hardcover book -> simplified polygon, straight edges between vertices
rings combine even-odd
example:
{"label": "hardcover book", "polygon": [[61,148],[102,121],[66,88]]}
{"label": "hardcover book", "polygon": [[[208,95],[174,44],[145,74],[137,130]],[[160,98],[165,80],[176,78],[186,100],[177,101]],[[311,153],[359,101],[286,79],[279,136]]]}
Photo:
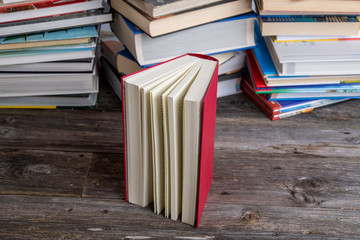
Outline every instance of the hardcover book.
{"label": "hardcover book", "polygon": [[263,94],[256,94],[248,76],[243,79],[241,84],[243,92],[246,95],[268,116],[271,120],[277,120],[296,115],[310,112],[317,108],[330,105],[349,100],[347,99],[324,99],[302,100],[294,100],[284,101],[268,100],[267,95]]}
{"label": "hardcover book", "polygon": [[326,84],[352,83],[360,82],[360,74],[346,75],[312,75],[280,76],[278,73],[266,44],[264,38],[261,34],[258,24],[255,24],[255,35],[256,47],[247,51],[248,54],[253,55],[257,65],[265,82],[269,86],[275,86],[298,85],[303,85]]}
{"label": "hardcover book", "polygon": [[154,201],[154,212],[158,214],[165,209],[165,216],[177,221],[181,214],[181,221],[192,225],[199,224],[211,183],[213,166],[218,70],[218,62],[213,58],[204,55],[194,54],[187,54],[122,78],[124,139],[126,178],[126,198],[130,203],[145,206]]}
{"label": "hardcover book", "polygon": [[260,27],[263,36],[288,35],[351,35],[355,36],[359,33],[360,23],[357,16],[275,16],[267,17],[258,17]]}
{"label": "hardcover book", "polygon": [[115,11],[114,16],[114,22],[111,23],[111,27],[115,34],[126,47],[141,66],[147,66],[166,61],[174,57],[190,52],[194,52],[202,54],[216,54],[224,52],[230,52],[255,46],[254,37],[254,30],[255,14],[247,14],[215,22],[210,23],[158,37],[154,38],[149,36]]}
{"label": "hardcover book", "polygon": [[98,93],[91,93],[87,94],[78,94],[56,95],[33,96],[11,97],[0,97],[0,108],[46,108],[50,109],[76,107],[92,107],[96,106],[98,98]]}
{"label": "hardcover book", "polygon": [[299,1],[291,0],[256,0],[261,15],[289,15],[293,14],[302,15],[308,14],[317,15],[331,14],[354,15],[359,15],[360,11],[360,6],[358,0],[306,0]]}
{"label": "hardcover book", "polygon": [[0,37],[12,36],[17,35],[56,30],[67,28],[71,28],[94,25],[112,21],[112,13],[104,14],[102,10],[91,10],[78,13],[71,13],[63,15],[59,15],[48,17],[38,18],[24,21],[20,21],[5,23],[0,23]]}
{"label": "hardcover book", "polygon": [[99,83],[96,71],[85,73],[0,73],[0,97],[10,97],[48,95],[82,94],[95,93],[99,92]]}
{"label": "hardcover book", "polygon": [[174,32],[188,28],[197,26],[211,22],[220,20],[246,13],[251,12],[251,0],[229,0],[219,1],[213,4],[207,5],[203,7],[179,13],[173,15],[169,15],[159,18],[152,18],[139,11],[123,0],[112,0],[110,3],[112,8],[117,12],[124,16],[149,35],[149,36],[154,37]]}
{"label": "hardcover book", "polygon": [[312,93],[344,91],[353,91],[360,90],[360,83],[349,83],[327,84],[321,84],[303,85],[283,86],[279,86],[269,87],[265,82],[258,65],[256,63],[255,57],[251,54],[250,50],[247,50],[247,64],[254,90],[258,94],[283,93],[297,93],[312,92]]}
{"label": "hardcover book", "polygon": [[80,12],[95,9],[99,9],[103,8],[102,4],[102,0],[54,0],[56,1],[45,2],[30,4],[25,6],[6,8],[2,8],[0,13],[0,23],[5,23],[10,22],[21,21],[39,18],[48,17],[65,14]]}

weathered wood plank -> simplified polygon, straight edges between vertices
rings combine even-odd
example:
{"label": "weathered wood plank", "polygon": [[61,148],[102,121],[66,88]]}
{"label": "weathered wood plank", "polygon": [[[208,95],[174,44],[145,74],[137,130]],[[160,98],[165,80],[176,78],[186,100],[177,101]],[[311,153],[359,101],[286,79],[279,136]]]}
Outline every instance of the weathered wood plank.
{"label": "weathered wood plank", "polygon": [[141,208],[121,201],[113,200],[106,201],[99,199],[57,198],[50,198],[23,196],[3,196],[0,200],[0,208],[1,212],[0,221],[1,226],[0,237],[4,239],[12,237],[17,240],[26,235],[28,240],[46,236],[50,239],[59,239],[63,237],[74,239],[93,239],[97,238],[106,239],[136,239],[135,236],[151,237],[155,239],[160,238],[174,238],[187,239],[197,237],[201,239],[238,239],[243,237],[247,239],[282,239],[286,239],[290,236],[296,239],[325,239],[337,238],[356,239],[360,233],[359,210],[348,210],[309,208],[262,206],[253,207],[235,204],[210,203],[206,205],[202,221],[199,230],[187,225],[167,219],[160,215],[156,215],[148,208]]}
{"label": "weathered wood plank", "polygon": [[56,152],[29,150],[12,150],[0,152],[0,195],[13,194],[38,195],[47,196],[69,196],[80,197],[81,195],[89,164],[92,157],[92,153],[86,153],[78,152],[74,153],[66,152]]}
{"label": "weathered wood plank", "polygon": [[239,150],[249,150],[260,151],[264,153],[295,153],[319,154],[329,156],[360,156],[360,148],[358,148],[360,141],[360,126],[357,121],[360,117],[360,107],[358,99],[316,110],[306,114],[299,115],[285,119],[274,121],[269,120],[255,105],[243,96],[235,96],[219,100],[217,119],[215,146],[219,148],[233,148]]}
{"label": "weathered wood plank", "polygon": [[124,200],[125,198],[124,170],[123,159],[123,154],[115,154],[95,153],[90,166],[87,178],[82,196],[85,197],[112,198],[118,198]]}
{"label": "weathered wood plank", "polygon": [[360,174],[360,170],[359,157],[328,157],[312,155],[308,155],[301,153],[288,154],[286,153],[271,153],[263,154],[262,152],[250,151],[244,152],[227,149],[215,149],[214,171],[214,178],[208,201],[208,202],[221,203],[280,206],[288,207],[295,206],[346,209],[360,209],[360,188],[359,184]]}

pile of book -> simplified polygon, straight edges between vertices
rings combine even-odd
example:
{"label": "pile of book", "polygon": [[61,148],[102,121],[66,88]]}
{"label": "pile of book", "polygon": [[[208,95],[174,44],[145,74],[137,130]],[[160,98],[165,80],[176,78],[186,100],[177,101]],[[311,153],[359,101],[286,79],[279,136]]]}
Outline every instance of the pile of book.
{"label": "pile of book", "polygon": [[345,0],[300,1],[286,0],[256,0],[259,14],[258,23],[255,28],[256,48],[247,51],[247,60],[250,77],[243,81],[243,92],[249,96],[270,118],[274,120],[300,113],[311,111],[315,108],[332,104],[360,97],[360,36],[359,32],[360,24],[358,17],[360,13],[360,4],[355,1]]}
{"label": "pile of book", "polygon": [[96,105],[99,86],[96,63],[96,49],[98,40],[99,24],[112,21],[112,14],[103,13],[103,0],[2,0],[0,6],[0,107],[45,108],[91,106]]}
{"label": "pile of book", "polygon": [[[208,134],[213,136],[215,127],[216,98],[239,92],[241,74],[240,70],[245,66],[245,50],[255,46],[254,35],[254,24],[256,15],[252,11],[250,0],[207,0],[201,1],[165,0],[161,1],[145,0],[113,0],[109,3],[114,10],[114,21],[109,25],[121,43],[115,44],[113,39],[103,45],[104,67],[127,75],[123,78],[124,130],[124,143],[127,147],[125,161],[129,202],[143,206],[154,202],[154,211],[158,214],[164,211],[166,217],[193,225],[199,223],[211,181],[212,165],[213,137],[198,138],[200,134]],[[202,166],[199,159],[199,149],[205,152],[207,164]],[[187,111],[187,100],[190,96],[198,102]],[[202,116],[197,116],[201,111],[205,111]],[[187,115],[182,116],[183,107]],[[191,158],[186,158],[186,154],[192,154]],[[211,83],[208,91],[206,82]],[[204,90],[198,91],[201,84]],[[192,164],[185,167],[189,160]],[[183,130],[182,123],[187,126]],[[183,142],[183,137],[189,140]],[[200,117],[191,121],[195,116]],[[184,137],[190,133],[191,137]]]}
{"label": "pile of book", "polygon": [[[220,59],[218,96],[222,97],[240,92],[241,69],[245,66],[245,53],[241,50],[254,47],[254,23],[256,15],[252,13],[251,0],[230,0],[222,1],[216,0],[194,1],[163,1],[141,0],[113,0],[109,3],[114,10],[114,20],[111,24],[111,28],[124,47],[114,47],[113,40],[109,45],[105,42],[103,47],[104,51],[109,53],[108,49],[122,49],[118,52],[114,52],[106,57],[105,66],[125,75],[168,60],[187,53],[198,53],[210,55]],[[116,72],[111,75],[115,76]]]}

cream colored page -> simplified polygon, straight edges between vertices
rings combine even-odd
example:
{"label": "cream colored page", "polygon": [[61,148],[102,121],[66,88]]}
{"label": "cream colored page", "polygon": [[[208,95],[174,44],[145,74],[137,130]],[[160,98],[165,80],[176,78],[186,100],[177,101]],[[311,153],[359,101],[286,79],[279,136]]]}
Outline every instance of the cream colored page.
{"label": "cream colored page", "polygon": [[197,58],[190,56],[185,56],[183,57],[144,71],[138,73],[125,78],[124,82],[126,98],[125,103],[125,116],[126,150],[128,196],[130,202],[144,207],[153,201],[152,192],[152,187],[145,186],[144,183],[153,181],[148,177],[152,172],[152,168],[148,169],[144,167],[143,150],[142,141],[141,106],[140,91],[139,87],[178,70],[190,61],[192,60],[196,61]]}
{"label": "cream colored page", "polygon": [[217,63],[213,61],[207,61],[203,65],[198,74],[197,77],[192,84],[184,98],[183,119],[183,179],[183,183],[182,204],[183,208],[182,215],[182,221],[194,226],[197,201],[198,185],[199,160],[200,152],[200,142],[202,111],[202,102],[216,67]]}
{"label": "cream colored page", "polygon": [[165,198],[165,217],[169,217],[171,212],[170,209],[170,170],[169,155],[168,124],[168,112],[167,110],[168,106],[167,102],[168,98],[168,96],[177,85],[183,80],[186,75],[185,75],[181,78],[180,78],[174,83],[162,94],[160,99],[161,103],[162,124],[163,132],[162,137],[163,147],[164,169],[164,181],[165,181],[164,185],[165,189],[164,188]]}
{"label": "cream colored page", "polygon": [[181,212],[182,206],[182,165],[182,113],[182,100],[188,88],[196,76],[198,71],[201,67],[201,61],[196,64],[183,81],[177,85],[175,89],[169,94],[168,99],[168,122],[169,130],[170,168],[170,172],[171,210],[171,219],[176,220],[179,216]]}
{"label": "cream colored page", "polygon": [[[142,157],[144,168],[143,175],[144,197],[144,201],[154,200],[154,193],[156,193],[157,189],[153,189],[154,185],[154,179],[153,174],[155,169],[153,167],[153,157],[152,144],[151,121],[150,94],[150,90],[154,88],[162,82],[174,76],[183,74],[193,63],[193,60],[188,63],[184,64],[181,68],[171,72],[170,74],[159,77],[154,80],[147,83],[140,87],[141,111],[141,131],[142,153]],[[159,199],[155,199],[156,202]]]}
{"label": "cream colored page", "polygon": [[188,69],[184,72],[180,72],[172,77],[165,80],[157,86],[150,91],[151,122],[152,142],[153,163],[154,183],[154,208],[157,210],[155,211],[158,215],[164,208],[165,194],[165,184],[164,179],[165,175],[164,162],[164,146],[163,137],[164,133],[163,129],[162,112],[162,106],[161,95],[172,85],[180,79],[187,75]]}
{"label": "cream colored page", "polygon": [[[139,146],[139,142],[141,142],[140,136],[140,128],[141,122],[139,116],[138,118],[139,114],[136,110],[135,105],[140,105],[139,98],[135,97],[130,97],[136,95],[137,88],[127,84],[125,80],[124,84],[125,86],[125,95],[129,96],[125,101],[126,141],[126,162],[128,193],[128,202],[143,206],[144,204],[142,201],[142,178],[143,176],[138,173],[142,172],[141,155],[141,146]],[[127,124],[127,123],[131,122],[131,125]]]}

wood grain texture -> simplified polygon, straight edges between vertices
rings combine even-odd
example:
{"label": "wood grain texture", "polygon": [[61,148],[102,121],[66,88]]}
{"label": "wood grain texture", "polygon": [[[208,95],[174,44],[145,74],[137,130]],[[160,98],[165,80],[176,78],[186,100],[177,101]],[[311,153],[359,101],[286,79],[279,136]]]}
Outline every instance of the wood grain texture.
{"label": "wood grain texture", "polygon": [[[5,196],[0,199],[0,209],[2,213],[0,219],[2,229],[0,233],[3,240],[11,237],[18,239],[26,235],[29,239],[33,239],[46,237],[52,239],[68,238],[73,239],[135,239],[140,236],[156,239],[160,238],[203,239],[279,239],[281,235],[285,239],[289,237],[315,239],[338,237],[347,239],[354,238],[360,234],[359,210],[322,209],[314,208],[264,206],[251,207],[239,204],[207,203],[199,230],[188,225],[167,219],[160,215],[154,214],[151,209],[138,207],[119,200],[110,200],[83,198],[47,198],[32,196]],[[23,207],[15,207],[14,202]]]}
{"label": "wood grain texture", "polygon": [[116,198],[124,200],[125,198],[124,170],[123,158],[124,158],[123,154],[115,154],[95,153],[92,161],[84,188],[82,196],[85,197],[112,198]]}
{"label": "wood grain texture", "polygon": [[14,194],[31,195],[54,196],[65,196],[80,197],[82,192],[83,186],[87,175],[88,167],[92,158],[92,153],[87,153],[75,152],[77,153],[30,150],[9,150],[0,152],[0,194]]}
{"label": "wood grain texture", "polygon": [[[32,110],[0,109],[0,239],[239,239],[359,239],[360,233],[360,124],[360,108],[359,101],[351,101],[316,110],[312,112],[277,121],[271,121],[244,95],[221,98],[218,102],[215,144],[214,177],[207,203],[198,229],[153,213],[152,206],[143,208],[124,202],[124,194],[121,104],[110,88],[103,83],[98,108],[86,109]],[[67,187],[71,183],[76,183],[71,188]]]}

